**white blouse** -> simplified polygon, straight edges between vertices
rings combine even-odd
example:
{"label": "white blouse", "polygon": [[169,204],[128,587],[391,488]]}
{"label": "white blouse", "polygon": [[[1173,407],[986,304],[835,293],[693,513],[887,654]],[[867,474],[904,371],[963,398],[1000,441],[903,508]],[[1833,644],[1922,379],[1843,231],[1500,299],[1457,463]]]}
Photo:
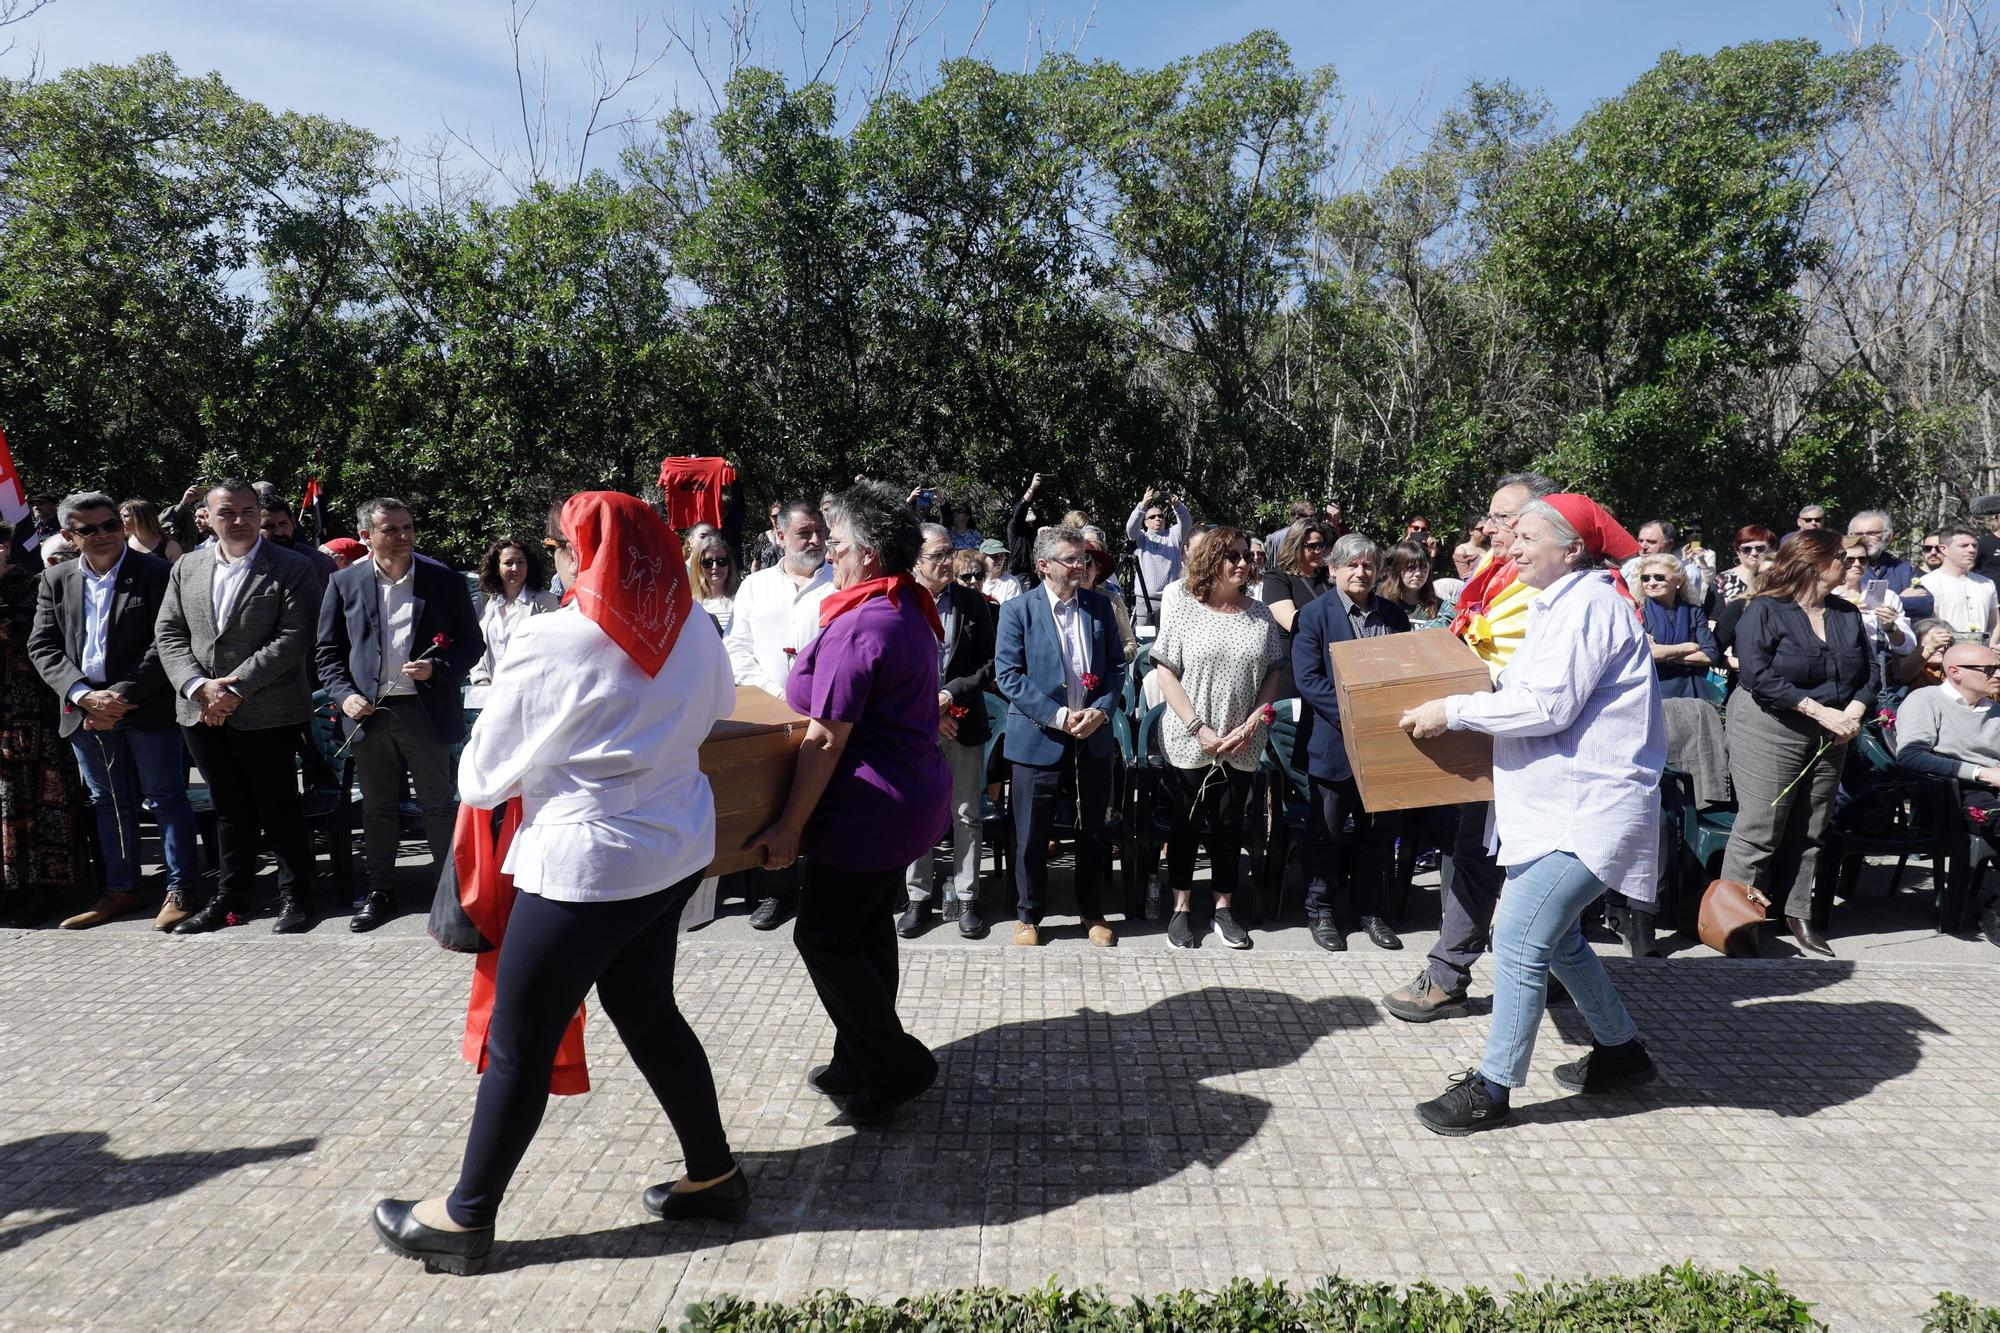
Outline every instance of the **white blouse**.
{"label": "white blouse", "polygon": [[[476,687],[490,685],[514,632],[531,617],[557,608],[560,595],[551,591],[536,592],[525,587],[516,598],[489,597],[482,610],[480,627],[486,644],[485,653],[467,677],[467,684]],[[478,701],[468,700],[470,706],[479,706]]]}
{"label": "white blouse", "polygon": [[573,606],[534,617],[514,630],[503,662],[460,761],[460,797],[475,808],[490,809],[515,796],[522,797],[524,819],[502,865],[521,889],[553,900],[577,902],[628,899],[659,891],[703,870],[714,859],[715,813],[710,784],[699,768],[699,749],[717,720],[732,711],[736,695],[726,653],[708,617],[691,614],[660,673],[650,678],[593,622]]}

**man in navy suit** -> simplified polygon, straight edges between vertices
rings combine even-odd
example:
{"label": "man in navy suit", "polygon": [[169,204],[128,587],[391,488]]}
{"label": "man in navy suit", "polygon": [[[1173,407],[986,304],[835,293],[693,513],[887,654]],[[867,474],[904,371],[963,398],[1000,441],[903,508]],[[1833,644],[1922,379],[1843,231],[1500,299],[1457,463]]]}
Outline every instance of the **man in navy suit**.
{"label": "man in navy suit", "polygon": [[1015,944],[1038,946],[1047,884],[1047,849],[1064,772],[1073,772],[1079,820],[1075,881],[1076,902],[1091,942],[1101,947],[1116,944],[1116,934],[1104,920],[1100,894],[1108,869],[1102,826],[1108,804],[1113,743],[1108,723],[1122,693],[1125,665],[1112,608],[1104,595],[1078,587],[1089,558],[1082,532],[1069,526],[1042,529],[1033,548],[1041,585],[1001,605],[995,658],[997,690],[1008,700],[1003,747],[1011,764],[1018,909]]}
{"label": "man in navy suit", "polygon": [[356,932],[371,930],[393,915],[393,878],[400,835],[398,807],[406,771],[415,790],[435,866],[449,857],[456,810],[450,750],[465,734],[461,685],[467,671],[484,657],[484,641],[465,580],[442,564],[416,555],[413,517],[403,501],[384,497],[364,502],[357,517],[371,557],[332,575],[320,609],[317,640],[318,675],[351,735],[361,790],[368,894],[349,925]]}
{"label": "man in navy suit", "polygon": [[1373,540],[1350,533],[1336,540],[1328,557],[1330,589],[1298,612],[1292,646],[1294,674],[1303,704],[1293,758],[1308,774],[1312,796],[1308,814],[1306,911],[1313,940],[1328,951],[1345,951],[1345,936],[1334,906],[1342,879],[1342,829],[1351,815],[1355,826],[1352,843],[1352,907],[1358,909],[1360,926],[1379,948],[1401,949],[1401,942],[1384,917],[1396,822],[1392,815],[1375,816],[1365,810],[1347,758],[1336,689],[1328,652],[1329,643],[1410,630],[1409,618],[1400,606],[1374,595],[1379,550]]}

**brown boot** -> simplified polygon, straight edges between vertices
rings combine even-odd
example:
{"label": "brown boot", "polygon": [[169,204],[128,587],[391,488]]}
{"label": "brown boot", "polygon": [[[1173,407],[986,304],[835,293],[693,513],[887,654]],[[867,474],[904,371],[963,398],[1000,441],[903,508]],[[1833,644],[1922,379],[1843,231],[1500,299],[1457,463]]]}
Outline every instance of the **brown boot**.
{"label": "brown boot", "polygon": [[1465,991],[1450,991],[1436,985],[1427,968],[1408,985],[1385,996],[1382,1002],[1384,1008],[1393,1016],[1405,1022],[1425,1023],[1462,1015],[1469,1011]]}
{"label": "brown boot", "polygon": [[1114,947],[1118,941],[1117,934],[1106,921],[1096,918],[1085,918],[1083,923],[1086,928],[1088,939],[1094,947]]}
{"label": "brown boot", "polygon": [[191,915],[191,911],[187,904],[185,892],[179,889],[169,889],[154,921],[154,929],[158,931],[168,931],[179,922]]}
{"label": "brown boot", "polygon": [[113,892],[104,893],[89,910],[69,917],[60,923],[61,928],[71,930],[88,928],[107,922],[134,910],[140,905],[141,895],[136,892]]}

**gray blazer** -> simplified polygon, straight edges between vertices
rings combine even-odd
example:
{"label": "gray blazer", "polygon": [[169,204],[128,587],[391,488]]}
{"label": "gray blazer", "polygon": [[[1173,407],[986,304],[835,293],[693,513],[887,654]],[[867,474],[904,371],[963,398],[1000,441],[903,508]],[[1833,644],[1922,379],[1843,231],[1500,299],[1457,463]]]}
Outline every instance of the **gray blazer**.
{"label": "gray blazer", "polygon": [[214,624],[213,580],[217,548],[212,546],[188,552],[172,566],[155,633],[159,655],[175,695],[177,719],[182,726],[200,725],[200,708],[184,692],[198,678],[238,677],[235,690],[244,700],[225,724],[248,731],[303,724],[310,715],[318,582],[312,565],[302,556],[263,540],[231,608],[227,624]]}

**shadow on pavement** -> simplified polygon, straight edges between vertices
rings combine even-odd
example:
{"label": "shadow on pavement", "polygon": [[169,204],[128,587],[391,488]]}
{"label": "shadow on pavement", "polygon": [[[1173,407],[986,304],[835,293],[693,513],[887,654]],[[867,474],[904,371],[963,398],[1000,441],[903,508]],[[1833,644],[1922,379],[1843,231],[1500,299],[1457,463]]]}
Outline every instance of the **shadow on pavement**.
{"label": "shadow on pavement", "polygon": [[1207,1080],[1294,1064],[1321,1038],[1381,1022],[1372,997],[1336,996],[1313,1000],[1257,988],[1211,987],[1171,997],[1131,1015],[1082,1009],[1073,1015],[998,1025],[939,1048],[940,1081],[928,1094],[902,1109],[893,1125],[790,1151],[741,1154],[754,1194],[751,1215],[739,1226],[652,1223],[495,1245],[493,1268],[510,1269],[596,1257],[613,1258],[681,1253],[724,1241],[793,1233],[1000,1224],[1055,1211],[1086,1198],[1132,1192],[1160,1183],[1196,1165],[1217,1167],[1250,1142],[1272,1114],[1269,1101],[1207,1086]]}
{"label": "shadow on pavement", "polygon": [[[106,1150],[109,1133],[80,1131],[39,1135],[0,1145],[0,1228],[0,1254],[60,1229],[108,1213],[153,1202],[183,1192],[215,1176],[250,1165],[297,1156],[313,1150],[318,1139],[299,1139],[269,1146],[163,1153],[126,1159]],[[5,1220],[16,1213],[53,1211],[57,1214],[8,1228]]]}

